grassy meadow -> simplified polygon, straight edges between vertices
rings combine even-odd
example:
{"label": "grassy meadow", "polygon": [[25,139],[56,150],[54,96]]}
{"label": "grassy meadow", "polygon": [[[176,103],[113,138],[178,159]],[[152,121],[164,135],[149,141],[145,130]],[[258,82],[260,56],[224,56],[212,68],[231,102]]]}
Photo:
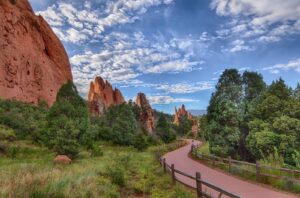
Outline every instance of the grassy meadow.
{"label": "grassy meadow", "polygon": [[0,156],[0,197],[102,197],[107,198],[130,197],[184,197],[196,197],[193,191],[179,184],[173,186],[170,175],[164,174],[162,169],[155,156],[156,147],[152,146],[143,152],[137,152],[133,147],[116,146],[103,142],[96,142],[102,152],[97,156],[93,157],[90,152],[82,149],[78,157],[73,161],[71,165],[58,165],[53,163],[55,153],[45,148],[39,147],[25,141],[17,141],[13,143],[15,150],[14,155],[10,156]]}

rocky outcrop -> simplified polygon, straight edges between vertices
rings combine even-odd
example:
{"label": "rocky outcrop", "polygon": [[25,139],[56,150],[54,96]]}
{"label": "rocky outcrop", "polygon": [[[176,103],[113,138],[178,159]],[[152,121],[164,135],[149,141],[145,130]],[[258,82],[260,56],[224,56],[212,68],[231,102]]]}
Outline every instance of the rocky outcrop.
{"label": "rocky outcrop", "polygon": [[191,129],[193,134],[196,135],[198,130],[198,120],[197,118],[193,118],[192,114],[186,110],[184,104],[182,104],[182,106],[177,110],[176,106],[175,108],[174,123],[175,124],[179,125],[180,119],[181,117],[186,116],[188,120],[191,120],[193,124]]}
{"label": "rocky outcrop", "polygon": [[54,162],[56,164],[65,164],[66,165],[71,163],[72,161],[68,156],[64,155],[59,155],[55,157]]}
{"label": "rocky outcrop", "polygon": [[152,134],[154,130],[154,124],[155,122],[153,109],[151,107],[148,100],[147,99],[144,93],[138,93],[137,97],[136,98],[136,105],[141,108],[140,114],[139,121],[143,124],[145,128],[148,132],[150,134]]}
{"label": "rocky outcrop", "polygon": [[183,116],[187,116],[188,119],[191,120],[193,119],[191,113],[187,111],[186,110],[184,104],[182,104],[182,106],[177,110],[176,106],[175,108],[175,112],[174,121],[175,124],[179,124],[179,119]]}
{"label": "rocky outcrop", "polygon": [[94,82],[90,82],[90,87],[88,97],[89,110],[92,116],[100,116],[104,114],[105,110],[109,107],[113,105],[118,105],[124,103],[125,101],[121,92],[117,89],[113,89],[112,85],[107,81],[105,81],[99,76],[95,78]]}
{"label": "rocky outcrop", "polygon": [[0,0],[0,97],[6,99],[10,99],[14,98],[26,102],[36,104],[41,100],[46,100],[50,106],[55,101],[57,92],[63,84],[72,79],[71,69],[68,57],[62,44],[44,19],[40,16],[36,16],[27,0]]}

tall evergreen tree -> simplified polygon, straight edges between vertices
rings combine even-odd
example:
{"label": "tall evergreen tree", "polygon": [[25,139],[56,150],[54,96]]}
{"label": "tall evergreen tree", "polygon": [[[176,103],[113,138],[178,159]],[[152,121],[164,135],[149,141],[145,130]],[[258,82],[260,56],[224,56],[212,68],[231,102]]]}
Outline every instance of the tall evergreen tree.
{"label": "tall evergreen tree", "polygon": [[61,87],[57,95],[56,101],[50,109],[48,113],[47,118],[48,123],[46,127],[45,132],[47,135],[45,142],[47,142],[48,146],[55,149],[59,154],[65,154],[71,157],[75,157],[78,152],[79,142],[86,143],[86,141],[92,141],[90,140],[86,140],[86,133],[90,123],[88,113],[87,106],[85,102],[79,95],[75,86],[71,81]]}
{"label": "tall evergreen tree", "polygon": [[158,120],[156,128],[156,134],[161,138],[163,142],[168,143],[176,139],[176,135],[175,134],[172,130],[169,123],[168,122],[165,115],[163,114],[161,114]]}
{"label": "tall evergreen tree", "polygon": [[216,90],[213,94],[210,101],[208,108],[208,112],[207,117],[209,133],[210,151],[215,154],[223,156],[232,155],[230,156],[234,156],[238,153],[236,151],[238,148],[240,136],[239,126],[241,113],[240,110],[242,94],[242,80],[240,75],[236,69],[228,69],[223,72],[216,86]]}

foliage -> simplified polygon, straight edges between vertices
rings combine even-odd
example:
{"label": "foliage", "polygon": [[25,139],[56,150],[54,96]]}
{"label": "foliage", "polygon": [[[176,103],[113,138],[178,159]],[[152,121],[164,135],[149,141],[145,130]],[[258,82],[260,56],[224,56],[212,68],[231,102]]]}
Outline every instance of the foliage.
{"label": "foliage", "polygon": [[49,148],[53,148],[58,154],[62,154],[67,155],[74,158],[78,153],[79,143],[86,143],[93,140],[87,140],[83,141],[86,133],[89,128],[89,119],[86,102],[79,96],[75,86],[74,86],[72,82],[68,82],[68,83],[62,86],[57,95],[56,101],[50,109],[47,115],[47,123],[44,129],[42,140]]}
{"label": "foliage", "polygon": [[0,124],[0,141],[3,140],[13,141],[16,140],[16,136],[14,130],[4,126]]}
{"label": "foliage", "polygon": [[125,172],[124,167],[120,164],[118,165],[108,166],[107,168],[107,172],[113,184],[115,184],[121,187],[125,186]]}
{"label": "foliage", "polygon": [[169,143],[176,139],[176,136],[170,125],[167,120],[165,115],[163,114],[161,114],[158,120],[156,128],[156,132],[157,136],[159,136],[164,143]]}
{"label": "foliage", "polygon": [[222,156],[230,156],[251,161],[260,160],[271,160],[271,158],[266,156],[276,156],[283,157],[284,163],[295,166],[296,162],[294,157],[296,152],[299,152],[300,144],[300,101],[298,97],[299,87],[299,83],[295,90],[290,89],[281,78],[267,87],[261,75],[255,72],[251,72],[245,71],[241,77],[236,69],[228,69],[223,72],[216,86],[216,90],[212,95],[208,108],[207,121],[207,130],[200,128],[200,136],[205,137],[205,133],[207,133],[210,151],[214,154]]}
{"label": "foliage", "polygon": [[208,130],[207,117],[206,115],[202,115],[199,119],[199,127],[197,137],[203,140],[207,140],[209,139],[208,134],[209,134]]}
{"label": "foliage", "polygon": [[96,157],[103,156],[103,152],[101,148],[99,148],[101,147],[95,144],[94,143],[91,147],[91,156]]}
{"label": "foliage", "polygon": [[193,123],[193,121],[189,120],[187,116],[185,115],[186,116],[181,116],[179,119],[179,123],[177,127],[174,129],[176,130],[178,135],[182,136],[187,134],[191,131]]}
{"label": "foliage", "polygon": [[47,109],[42,106],[35,106],[18,101],[14,100],[0,100],[0,124],[7,126],[15,131],[16,135],[19,139],[25,139],[23,138],[33,139],[41,128],[43,128],[43,125],[46,119],[46,115]]}
{"label": "foliage", "polygon": [[[110,144],[101,141],[101,148],[104,154],[96,158],[88,155],[82,158],[78,158],[71,165],[67,166],[53,165],[52,161],[56,153],[43,147],[30,144],[29,141],[16,141],[13,146],[20,147],[15,159],[9,157],[1,156],[0,165],[0,197],[32,197],[36,196],[45,197],[88,197],[92,198],[101,197],[105,198],[122,197],[139,197],[144,194],[147,197],[163,197],[169,198],[174,197],[176,191],[181,191],[180,194],[189,193],[191,197],[195,197],[195,193],[187,188],[180,184],[173,186],[170,175],[164,174],[160,164],[159,164],[152,151],[138,152],[130,147],[111,146]],[[108,166],[119,166],[123,166],[125,178],[125,188],[121,188],[113,183],[110,176],[106,172]],[[87,150],[82,148],[81,152],[86,152]],[[153,151],[154,148],[148,149]]]}
{"label": "foliage", "polygon": [[125,145],[133,145],[133,140],[135,135],[137,131],[137,122],[135,118],[134,114],[131,109],[127,104],[120,104],[122,105],[115,106],[111,106],[108,110],[104,118],[104,127],[103,127],[108,133],[105,138],[111,141],[116,144]]}
{"label": "foliage", "polygon": [[147,140],[146,135],[143,134],[143,133],[139,133],[134,136],[133,145],[138,151],[143,151],[148,147],[148,143]]}
{"label": "foliage", "polygon": [[210,144],[209,143],[211,153],[221,156],[228,156],[226,155],[234,156],[238,147],[239,139],[240,135],[239,126],[240,119],[239,112],[234,103],[225,98],[213,97],[211,100],[211,104],[215,103],[218,105],[214,106],[210,105],[208,112],[208,119],[209,125],[208,127],[209,133],[208,137]]}

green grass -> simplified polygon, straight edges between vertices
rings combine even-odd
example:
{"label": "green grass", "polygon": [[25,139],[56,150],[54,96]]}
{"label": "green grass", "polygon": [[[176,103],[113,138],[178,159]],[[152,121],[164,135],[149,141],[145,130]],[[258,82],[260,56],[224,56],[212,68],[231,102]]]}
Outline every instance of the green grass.
{"label": "green grass", "polygon": [[198,152],[200,152],[207,155],[210,155],[209,146],[209,142],[203,142],[203,143],[199,148],[198,146],[198,150],[197,148]]}
{"label": "green grass", "polygon": [[[195,193],[191,190],[179,184],[173,186],[170,175],[164,173],[153,152],[157,148],[153,147],[144,152],[137,152],[134,148],[115,146],[102,142],[98,144],[103,152],[103,156],[97,157],[92,157],[88,151],[82,149],[78,158],[70,165],[56,165],[52,162],[56,154],[47,149],[32,145],[27,142],[17,142],[14,145],[19,148],[14,159],[4,156],[0,156],[0,197],[100,197],[108,198],[121,197],[151,197],[158,198],[163,197],[175,198],[180,197],[184,198],[195,197]],[[124,175],[124,184],[114,182]],[[115,174],[110,172],[111,169],[115,170],[116,168],[120,171]]]}

